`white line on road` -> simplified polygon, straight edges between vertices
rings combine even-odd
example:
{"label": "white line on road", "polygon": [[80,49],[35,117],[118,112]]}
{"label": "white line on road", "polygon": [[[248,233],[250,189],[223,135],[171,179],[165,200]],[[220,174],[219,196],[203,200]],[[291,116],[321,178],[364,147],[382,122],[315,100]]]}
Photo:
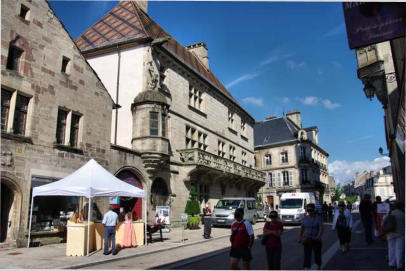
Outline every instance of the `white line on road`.
{"label": "white line on road", "polygon": [[[339,248],[339,241],[337,240],[322,256],[322,270],[326,265],[328,263],[338,250]],[[354,229],[359,225],[360,221],[361,220],[357,220],[354,224],[352,229],[353,229],[354,232]],[[312,270],[316,270],[317,269],[317,265],[315,264],[313,264],[311,268]]]}

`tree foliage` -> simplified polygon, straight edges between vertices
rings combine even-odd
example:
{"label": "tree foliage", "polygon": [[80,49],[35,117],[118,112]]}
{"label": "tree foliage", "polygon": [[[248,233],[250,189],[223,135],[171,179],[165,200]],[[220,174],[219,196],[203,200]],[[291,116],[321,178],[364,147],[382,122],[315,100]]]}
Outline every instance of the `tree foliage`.
{"label": "tree foliage", "polygon": [[194,216],[200,213],[200,205],[198,201],[197,200],[197,195],[196,188],[193,186],[191,186],[190,191],[190,195],[189,199],[186,204],[185,211],[188,215]]}
{"label": "tree foliage", "polygon": [[333,202],[339,201],[342,199],[340,198],[343,193],[343,189],[340,185],[339,183],[338,185],[334,187],[334,189],[332,199]]}
{"label": "tree foliage", "polygon": [[348,196],[350,197],[346,197],[345,200],[347,203],[354,204],[357,200],[358,199],[357,196]]}

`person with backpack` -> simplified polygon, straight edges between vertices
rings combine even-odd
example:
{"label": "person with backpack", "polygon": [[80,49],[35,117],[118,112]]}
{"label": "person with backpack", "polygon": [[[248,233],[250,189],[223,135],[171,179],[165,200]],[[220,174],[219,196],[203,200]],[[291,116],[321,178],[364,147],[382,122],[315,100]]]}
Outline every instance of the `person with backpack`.
{"label": "person with backpack", "polygon": [[349,249],[351,239],[352,221],[352,216],[350,210],[346,207],[344,202],[340,201],[338,205],[338,210],[335,215],[333,221],[332,229],[337,231],[337,233],[340,244],[341,249],[343,253],[347,252]]}
{"label": "person with backpack", "polygon": [[267,259],[268,265],[268,270],[280,270],[281,262],[281,255],[282,249],[281,240],[281,236],[283,229],[283,224],[278,219],[278,213],[275,211],[271,211],[269,215],[270,220],[265,223],[263,230],[263,235],[262,244],[265,245]]}
{"label": "person with backpack", "polygon": [[321,238],[323,231],[323,224],[322,220],[320,216],[316,215],[316,209],[315,204],[309,203],[306,207],[306,214],[303,218],[299,237],[298,242],[303,244],[304,248],[304,269],[306,270],[310,269],[311,265],[312,252],[314,252],[315,263],[317,264],[319,271],[321,268],[321,253],[322,243]]}
{"label": "person with backpack", "polygon": [[236,221],[231,225],[231,233],[230,240],[231,244],[230,257],[230,268],[235,270],[239,269],[239,262],[242,258],[243,269],[248,270],[250,269],[250,261],[252,260],[251,249],[254,243],[254,231],[252,226],[249,221],[243,220],[244,214],[244,208],[239,208],[235,210],[234,216]]}
{"label": "person with backpack", "polygon": [[405,242],[405,217],[404,210],[401,209],[405,206],[400,202],[396,202],[393,206],[393,210],[385,218],[382,225],[382,230],[386,234],[388,245],[388,256],[389,266],[398,270],[402,270],[404,268]]}

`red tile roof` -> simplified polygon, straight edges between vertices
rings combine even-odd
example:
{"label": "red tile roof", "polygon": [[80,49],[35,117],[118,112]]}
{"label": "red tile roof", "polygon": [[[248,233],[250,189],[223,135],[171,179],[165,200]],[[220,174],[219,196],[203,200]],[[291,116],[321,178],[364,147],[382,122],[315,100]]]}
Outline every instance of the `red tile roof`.
{"label": "red tile roof", "polygon": [[166,50],[170,52],[186,65],[212,84],[241,108],[244,110],[238,103],[226,88],[216,77],[213,73],[202,64],[198,57],[183,46],[170,35],[137,6],[133,1],[121,1],[117,5],[102,18],[75,40],[77,45],[83,53],[96,50],[105,47],[109,47],[121,43],[150,38],[154,39],[161,38],[170,37],[169,41],[162,45]]}

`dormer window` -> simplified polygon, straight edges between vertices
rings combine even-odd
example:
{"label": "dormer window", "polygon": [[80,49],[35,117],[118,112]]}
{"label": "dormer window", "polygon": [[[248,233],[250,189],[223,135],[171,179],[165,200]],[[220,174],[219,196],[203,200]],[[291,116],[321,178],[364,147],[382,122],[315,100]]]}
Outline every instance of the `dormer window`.
{"label": "dormer window", "polygon": [[20,12],[19,16],[23,19],[27,21],[29,20],[30,10],[29,8],[22,4],[20,10]]}
{"label": "dormer window", "polygon": [[272,163],[271,158],[271,154],[266,154],[265,157],[265,164],[267,165],[271,165]]}

